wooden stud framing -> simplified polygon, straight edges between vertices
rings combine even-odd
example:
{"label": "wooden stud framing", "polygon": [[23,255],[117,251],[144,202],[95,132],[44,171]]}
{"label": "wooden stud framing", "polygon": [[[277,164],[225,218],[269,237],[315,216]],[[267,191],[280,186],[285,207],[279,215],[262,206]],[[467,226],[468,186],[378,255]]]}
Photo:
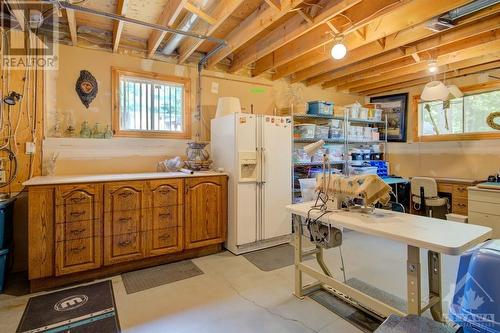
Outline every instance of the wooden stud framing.
{"label": "wooden stud framing", "polygon": [[274,8],[279,11],[281,11],[281,4],[280,0],[265,0],[265,1],[270,7]]}
{"label": "wooden stud framing", "polygon": [[[169,0],[166,5],[158,20],[157,24],[166,26],[171,27],[181,12],[188,0]],[[150,58],[153,56],[166,34],[166,32],[162,31],[154,30],[151,34],[148,40],[147,47],[147,57]]]}
{"label": "wooden stud framing", "polygon": [[208,23],[208,24],[213,25],[217,23],[217,20],[199,8],[195,6],[189,2],[185,2],[184,8],[193,14],[196,15],[201,19]]}
{"label": "wooden stud framing", "polygon": [[[118,49],[124,25],[124,21],[115,21],[113,29],[113,52],[116,53]],[[125,16],[127,10],[128,2],[130,0],[118,0],[116,7],[116,11],[117,15],[124,16]]]}

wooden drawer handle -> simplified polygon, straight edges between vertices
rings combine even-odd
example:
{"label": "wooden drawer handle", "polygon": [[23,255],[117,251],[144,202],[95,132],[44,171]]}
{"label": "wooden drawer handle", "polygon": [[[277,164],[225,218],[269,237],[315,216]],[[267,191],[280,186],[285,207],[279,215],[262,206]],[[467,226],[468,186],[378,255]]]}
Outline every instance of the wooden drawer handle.
{"label": "wooden drawer handle", "polygon": [[165,190],[160,190],[159,193],[163,195],[165,195],[169,193],[171,191],[167,189],[166,190],[164,189]]}
{"label": "wooden drawer handle", "polygon": [[130,221],[133,219],[130,217],[121,217],[123,218],[119,218],[118,221],[122,223],[125,223]]}
{"label": "wooden drawer handle", "polygon": [[158,216],[161,218],[168,218],[172,215],[169,213],[160,213]]}
{"label": "wooden drawer handle", "polygon": [[80,212],[71,212],[70,215],[72,217],[79,217],[85,214],[87,212],[83,211],[78,211]]}
{"label": "wooden drawer handle", "polygon": [[132,245],[132,241],[130,240],[126,240],[128,241],[122,241],[117,244],[121,247],[126,247],[130,245],[131,243]]}
{"label": "wooden drawer handle", "polygon": [[119,193],[119,196],[123,198],[126,198],[132,195],[133,193],[129,191],[125,192]]}
{"label": "wooden drawer handle", "polygon": [[466,207],[467,205],[463,203],[458,203],[457,206],[462,207]]}
{"label": "wooden drawer handle", "polygon": [[68,250],[73,253],[78,253],[84,250],[85,249],[87,248],[84,246],[79,246],[81,247],[71,248]]}
{"label": "wooden drawer handle", "polygon": [[71,202],[74,203],[80,203],[86,199],[86,197],[82,196],[78,197],[71,198]]}
{"label": "wooden drawer handle", "polygon": [[170,238],[170,235],[169,234],[165,234],[163,235],[162,235],[158,237],[160,241],[161,240],[166,240]]}
{"label": "wooden drawer handle", "polygon": [[463,187],[457,187],[457,190],[460,191],[464,191],[467,189]]}
{"label": "wooden drawer handle", "polygon": [[80,229],[74,229],[69,232],[74,235],[78,235],[82,234],[85,231],[87,230],[84,228]]}

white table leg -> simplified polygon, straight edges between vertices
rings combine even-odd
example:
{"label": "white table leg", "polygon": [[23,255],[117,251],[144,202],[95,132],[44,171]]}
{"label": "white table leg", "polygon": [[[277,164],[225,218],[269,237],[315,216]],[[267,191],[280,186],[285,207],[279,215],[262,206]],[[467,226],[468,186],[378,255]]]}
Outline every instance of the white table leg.
{"label": "white table leg", "polygon": [[407,290],[408,314],[421,315],[421,276],[420,255],[420,251],[418,247],[408,245],[407,250]]}
{"label": "white table leg", "polygon": [[429,291],[429,296],[430,310],[433,317],[436,321],[443,321],[442,304],[442,296],[441,273],[441,256],[439,252],[428,251],[428,257]]}
{"label": "white table leg", "polygon": [[294,240],[294,245],[295,249],[294,253],[295,287],[294,295],[299,298],[303,298],[303,291],[302,272],[299,267],[299,265],[302,261],[302,227],[301,216],[293,214],[293,222],[295,227]]}

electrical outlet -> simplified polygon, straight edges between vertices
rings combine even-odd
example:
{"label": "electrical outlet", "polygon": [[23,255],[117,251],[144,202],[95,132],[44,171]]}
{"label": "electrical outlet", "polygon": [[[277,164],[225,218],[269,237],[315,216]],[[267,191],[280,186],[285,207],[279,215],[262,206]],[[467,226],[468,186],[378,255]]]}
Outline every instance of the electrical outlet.
{"label": "electrical outlet", "polygon": [[35,154],[36,148],[35,143],[33,142],[26,142],[25,151],[26,154],[29,155]]}

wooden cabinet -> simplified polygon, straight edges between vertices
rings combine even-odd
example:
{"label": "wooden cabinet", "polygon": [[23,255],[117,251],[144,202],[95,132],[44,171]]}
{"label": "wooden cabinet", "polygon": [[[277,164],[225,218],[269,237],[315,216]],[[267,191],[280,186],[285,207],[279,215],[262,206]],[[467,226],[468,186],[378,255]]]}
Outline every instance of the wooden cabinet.
{"label": "wooden cabinet", "polygon": [[55,276],[83,271],[100,267],[102,263],[101,256],[101,244],[102,220],[101,216],[102,194],[102,185],[90,184],[92,185],[71,185],[57,186],[55,190],[55,199],[56,203],[55,214],[55,238],[56,242],[55,247]]}
{"label": "wooden cabinet", "polygon": [[126,261],[141,259],[146,255],[145,211],[147,201],[144,182],[121,182],[119,183],[110,183],[104,185],[104,264],[109,265]]}
{"label": "wooden cabinet", "polygon": [[183,189],[183,179],[170,179],[168,180],[156,180],[148,182],[149,210],[147,233],[147,256],[154,256],[182,251],[183,247],[183,235],[184,231],[183,224],[183,201],[184,196]]}
{"label": "wooden cabinet", "polygon": [[171,178],[109,182],[103,179],[86,183],[53,185],[47,184],[28,186],[29,204],[28,236],[29,240],[29,274],[32,290],[42,290],[69,283],[98,278],[130,270],[211,254],[220,251],[226,236],[227,210],[227,177],[219,174],[200,177]]}
{"label": "wooden cabinet", "polygon": [[476,224],[492,228],[493,230],[491,238],[495,239],[500,237],[500,193],[496,190],[484,189],[476,187],[470,187],[468,195],[468,222],[471,224]]}
{"label": "wooden cabinet", "polygon": [[224,175],[220,177],[210,177],[188,178],[185,182],[185,247],[188,249],[200,247],[225,241],[227,221],[227,179]]}

